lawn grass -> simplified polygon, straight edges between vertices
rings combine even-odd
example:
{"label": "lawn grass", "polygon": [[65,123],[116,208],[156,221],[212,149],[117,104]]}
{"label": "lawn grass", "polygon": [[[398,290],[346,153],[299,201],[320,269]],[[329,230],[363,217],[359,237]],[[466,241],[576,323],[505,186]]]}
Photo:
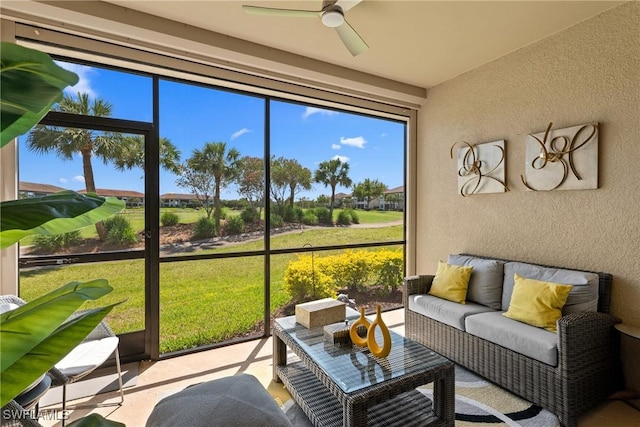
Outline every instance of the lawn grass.
{"label": "lawn grass", "polygon": [[[160,346],[163,353],[221,341],[245,332],[263,318],[264,282],[263,256],[160,263]],[[103,305],[125,300],[123,304],[117,306],[107,320],[117,334],[144,329],[144,260],[128,260],[123,261],[77,265],[35,268],[20,271],[20,295],[28,301],[71,281],[85,281],[97,278],[107,278],[114,291],[96,302],[87,303],[86,307]],[[334,228],[305,230],[301,232],[271,237],[271,248],[299,248],[310,242],[313,246],[337,245],[356,242],[360,243],[402,240],[402,226],[377,228]],[[284,290],[284,273],[290,261],[298,258],[297,253],[271,256],[271,311],[288,302],[289,297]],[[263,249],[263,241],[243,243],[205,251],[201,253],[217,253]],[[317,252],[318,257],[329,252]]]}
{"label": "lawn grass", "polygon": [[[354,210],[358,217],[359,223],[363,224],[386,223],[391,222],[398,221],[403,219],[403,212],[394,211],[360,210]],[[336,220],[339,214],[344,209],[334,209],[333,216],[334,221]]]}

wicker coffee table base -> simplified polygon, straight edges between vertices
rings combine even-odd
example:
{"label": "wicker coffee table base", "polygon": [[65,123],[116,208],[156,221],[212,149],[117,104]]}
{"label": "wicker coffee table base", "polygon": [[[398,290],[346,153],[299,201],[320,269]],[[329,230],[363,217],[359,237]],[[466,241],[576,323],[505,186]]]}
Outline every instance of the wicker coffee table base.
{"label": "wicker coffee table base", "polygon": [[[338,400],[300,361],[289,365],[276,367],[278,374],[286,388],[291,392],[292,396],[313,424],[319,427],[343,427],[343,408]],[[367,426],[375,427],[390,426],[416,427],[453,425],[451,421],[440,420],[434,413],[431,400],[422,393],[414,389],[368,408],[367,419]]]}

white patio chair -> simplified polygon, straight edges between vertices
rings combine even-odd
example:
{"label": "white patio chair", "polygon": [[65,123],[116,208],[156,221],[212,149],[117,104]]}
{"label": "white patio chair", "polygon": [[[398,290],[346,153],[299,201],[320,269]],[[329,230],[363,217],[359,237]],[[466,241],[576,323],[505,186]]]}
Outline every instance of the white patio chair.
{"label": "white patio chair", "polygon": [[[120,396],[120,401],[116,405],[121,405],[124,401],[124,397],[122,377],[118,345],[120,340],[103,320],[87,337],[52,368],[48,373],[52,380],[52,386],[62,386],[62,411],[66,411],[66,385],[80,380],[88,375],[105,362],[115,352],[115,358]],[[26,301],[14,296],[0,296],[0,310],[6,308],[5,304],[15,304],[14,308],[20,305],[24,305]],[[75,318],[85,311],[80,311],[73,314],[70,318]],[[73,407],[92,407],[104,405],[79,405]],[[65,425],[64,418],[61,425]]]}

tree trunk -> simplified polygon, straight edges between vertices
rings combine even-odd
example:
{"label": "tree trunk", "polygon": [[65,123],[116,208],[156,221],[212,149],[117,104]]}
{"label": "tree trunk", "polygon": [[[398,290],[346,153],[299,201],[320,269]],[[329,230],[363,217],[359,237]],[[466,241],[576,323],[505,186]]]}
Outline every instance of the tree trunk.
{"label": "tree trunk", "polygon": [[220,228],[221,211],[220,200],[220,179],[216,177],[215,180],[215,189],[214,200],[215,212],[214,214],[216,230],[216,234],[218,235]]}
{"label": "tree trunk", "polygon": [[290,186],[290,193],[289,204],[292,209],[293,209],[294,205],[295,190],[295,186]]}
{"label": "tree trunk", "polygon": [[335,195],[335,185],[332,185],[332,190],[330,202],[330,211],[331,221],[333,221],[333,214]]}
{"label": "tree trunk", "polygon": [[[86,149],[82,149],[81,151],[83,163],[83,171],[85,182],[85,189],[87,193],[96,193],[96,189],[95,184],[91,161],[91,148]],[[99,239],[102,242],[106,241],[107,237],[107,232],[103,222],[97,222],[95,226]]]}

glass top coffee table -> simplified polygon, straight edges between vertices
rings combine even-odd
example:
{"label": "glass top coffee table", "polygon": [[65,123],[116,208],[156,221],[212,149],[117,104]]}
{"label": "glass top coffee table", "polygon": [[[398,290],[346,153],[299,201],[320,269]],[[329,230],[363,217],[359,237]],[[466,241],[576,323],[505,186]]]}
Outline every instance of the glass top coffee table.
{"label": "glass top coffee table", "polygon": [[[375,358],[368,349],[355,346],[337,346],[325,341],[322,327],[309,329],[295,322],[295,316],[275,319],[273,346],[274,381],[282,381],[293,397],[315,426],[355,427],[374,426],[454,426],[454,364],[428,348],[391,331],[392,345],[390,354],[384,358]],[[415,388],[433,382],[433,402]],[[300,358],[299,362],[287,364],[287,346]],[[378,337],[377,343],[383,339]]]}

